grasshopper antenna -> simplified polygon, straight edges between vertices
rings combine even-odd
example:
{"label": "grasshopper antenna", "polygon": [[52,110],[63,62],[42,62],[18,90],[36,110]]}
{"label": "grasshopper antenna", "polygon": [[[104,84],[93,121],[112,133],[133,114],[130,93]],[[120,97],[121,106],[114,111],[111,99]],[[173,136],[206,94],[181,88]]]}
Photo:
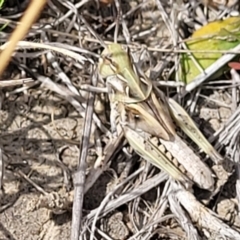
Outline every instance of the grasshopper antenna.
{"label": "grasshopper antenna", "polygon": [[97,39],[104,48],[107,48],[107,46],[102,39],[90,25],[81,14],[80,17],[81,20],[85,25],[90,33]]}

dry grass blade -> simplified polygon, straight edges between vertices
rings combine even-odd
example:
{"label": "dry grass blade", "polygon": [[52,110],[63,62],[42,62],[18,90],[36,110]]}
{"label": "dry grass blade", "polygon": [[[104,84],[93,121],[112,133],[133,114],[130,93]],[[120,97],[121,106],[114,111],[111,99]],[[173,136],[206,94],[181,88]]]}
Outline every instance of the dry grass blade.
{"label": "dry grass blade", "polygon": [[168,197],[170,208],[174,215],[177,216],[177,220],[182,227],[185,231],[187,235],[188,239],[195,240],[199,240],[201,239],[196,229],[193,225],[189,217],[187,216],[177,200],[175,195],[175,191],[172,191],[172,193],[170,193]]}
{"label": "dry grass blade", "polygon": [[14,51],[17,44],[25,35],[29,30],[36,19],[37,19],[46,3],[46,0],[32,0],[29,6],[21,21],[21,25],[18,26],[11,37],[8,43],[8,47],[1,53],[0,58],[1,65],[0,66],[0,75],[2,74],[9,62],[12,54]]}
{"label": "dry grass blade", "polygon": [[[32,42],[24,41],[19,41],[16,46],[17,50],[18,48],[23,49],[30,49],[34,48],[47,49],[53,51],[55,51],[64,55],[65,56],[71,57],[76,60],[80,62],[81,63],[83,63],[88,60],[88,59],[83,56],[78,54],[74,52],[60,47],[56,47],[49,44]],[[0,47],[1,50],[6,49],[7,49],[8,45],[8,42],[6,43]]]}
{"label": "dry grass blade", "polygon": [[215,239],[219,237],[224,237],[222,236],[232,239],[239,239],[240,237],[240,233],[232,228],[230,227],[217,217],[216,214],[208,209],[198,201],[196,199],[191,193],[183,189],[177,187],[176,189],[175,187],[175,193],[177,198],[181,204],[183,206],[190,216],[193,222],[197,222],[203,231],[204,230],[205,230],[209,232]]}
{"label": "dry grass blade", "polygon": [[[109,201],[106,205],[103,212],[102,211],[101,216],[105,215],[111,211],[124,204],[147,192],[151,189],[156,187],[157,186],[162,182],[166,180],[167,176],[166,174],[161,173],[159,174],[154,176],[143,183],[136,188],[120,196],[116,199]],[[89,221],[92,220],[98,211],[98,209],[94,209],[96,210],[93,210],[86,216],[84,220],[89,224]],[[142,168],[141,171],[143,170]],[[139,170],[138,173],[140,172]]]}
{"label": "dry grass blade", "polygon": [[[80,97],[75,95],[65,87],[63,87],[63,86],[53,82],[51,79],[38,75],[36,75],[38,80],[42,82],[44,87],[45,86],[46,86],[53,91],[58,93],[61,96],[69,101],[76,109],[79,113],[81,116],[85,117],[84,109],[82,105],[76,99],[82,98]],[[93,118],[96,124],[102,131],[107,133],[108,136],[110,134],[108,130],[102,123],[100,119],[94,113]]]}
{"label": "dry grass blade", "polygon": [[135,173],[128,177],[126,179],[116,186],[115,186],[114,190],[107,194],[103,200],[102,200],[101,204],[98,208],[93,220],[91,231],[91,233],[90,240],[92,240],[94,239],[94,235],[96,227],[96,224],[98,219],[102,212],[105,212],[105,208],[106,206],[110,201],[110,199],[118,190],[119,189],[134,178],[135,177],[143,170],[141,169],[135,172]]}
{"label": "dry grass blade", "polygon": [[4,167],[3,158],[2,149],[0,146],[0,189],[2,189],[3,178],[4,174]]}
{"label": "dry grass blade", "polygon": [[32,85],[30,84],[33,83],[33,79],[29,78],[24,78],[26,79],[10,80],[1,80],[0,83],[0,88],[6,88],[10,86],[16,86],[26,84]]}

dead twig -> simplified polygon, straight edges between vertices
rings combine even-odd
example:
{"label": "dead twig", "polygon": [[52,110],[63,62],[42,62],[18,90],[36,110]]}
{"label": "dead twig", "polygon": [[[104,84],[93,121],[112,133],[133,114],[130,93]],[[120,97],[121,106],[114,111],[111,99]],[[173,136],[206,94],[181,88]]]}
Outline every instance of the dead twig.
{"label": "dead twig", "polygon": [[[95,97],[95,93],[89,93],[89,95],[86,110],[86,115],[84,125],[84,129],[81,143],[80,148],[79,165],[77,169],[77,172],[75,176],[74,185],[74,198],[73,207],[72,214],[73,212],[72,221],[71,236],[71,240],[78,240],[79,238],[81,225],[82,215],[82,209],[84,193],[85,182],[86,166],[86,160],[88,153],[89,138],[91,133],[91,129],[93,114],[93,109]],[[96,86],[97,82],[97,76],[96,71],[95,71],[92,77],[92,82],[93,86]]]}

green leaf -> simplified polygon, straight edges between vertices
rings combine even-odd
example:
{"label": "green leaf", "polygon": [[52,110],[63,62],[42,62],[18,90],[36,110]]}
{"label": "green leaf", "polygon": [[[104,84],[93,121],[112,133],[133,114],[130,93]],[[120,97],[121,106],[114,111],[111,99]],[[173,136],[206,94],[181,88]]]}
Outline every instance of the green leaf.
{"label": "green leaf", "polygon": [[0,0],[0,10],[2,8],[5,1],[6,0]]}
{"label": "green leaf", "polygon": [[[218,59],[223,55],[220,53],[212,53],[207,51],[216,50],[229,50],[237,46],[240,42],[240,17],[232,17],[225,20],[223,20],[212,22],[196,31],[194,33],[191,38],[187,40],[186,45],[189,50],[204,50],[204,53],[192,53],[193,56],[203,70],[204,70],[214,63]],[[179,73],[181,78],[185,83],[189,83],[197,76],[202,72],[196,65],[191,58],[189,54],[184,53],[181,57],[181,62],[182,68]],[[226,68],[222,68],[215,74],[213,78],[216,78],[223,74],[224,71],[226,71]]]}

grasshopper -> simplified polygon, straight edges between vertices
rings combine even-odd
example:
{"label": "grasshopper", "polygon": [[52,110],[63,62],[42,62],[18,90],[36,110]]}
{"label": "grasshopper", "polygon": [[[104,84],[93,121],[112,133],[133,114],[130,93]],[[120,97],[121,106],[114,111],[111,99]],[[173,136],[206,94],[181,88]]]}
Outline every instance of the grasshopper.
{"label": "grasshopper", "polygon": [[[114,91],[110,93],[110,101],[117,103],[117,110],[119,114],[122,127],[125,136],[129,143],[136,152],[146,160],[151,162],[152,164],[165,171],[175,179],[185,183],[188,180],[193,181],[202,188],[212,190],[214,181],[210,170],[176,133],[174,124],[172,118],[175,120],[176,124],[216,162],[222,159],[221,157],[201,133],[184,109],[172,99],[169,104],[163,92],[160,91],[160,99],[158,100],[153,90],[153,84],[142,72],[137,70],[129,54],[118,44],[109,44],[109,47],[102,52],[102,58],[98,66],[100,75],[106,79]],[[166,149],[159,147],[162,143]],[[179,167],[178,163],[182,164]]]}
{"label": "grasshopper", "polygon": [[[131,109],[131,111],[136,113],[140,111],[140,114],[143,119],[139,119],[138,125],[144,128],[145,125],[147,130],[148,128],[149,133],[160,137],[166,140],[170,140],[175,134],[175,128],[172,122],[168,108],[164,107],[167,103],[164,94],[161,100],[163,104],[159,104],[157,99],[152,90],[152,82],[147,78],[139,78],[132,66],[134,66],[131,60],[129,57],[119,44],[112,44],[101,54],[104,56],[99,63],[99,72],[103,78],[108,78],[108,82],[111,86],[113,88],[114,94],[110,96],[110,101],[126,102],[126,108]],[[150,101],[145,102],[146,98]]]}

